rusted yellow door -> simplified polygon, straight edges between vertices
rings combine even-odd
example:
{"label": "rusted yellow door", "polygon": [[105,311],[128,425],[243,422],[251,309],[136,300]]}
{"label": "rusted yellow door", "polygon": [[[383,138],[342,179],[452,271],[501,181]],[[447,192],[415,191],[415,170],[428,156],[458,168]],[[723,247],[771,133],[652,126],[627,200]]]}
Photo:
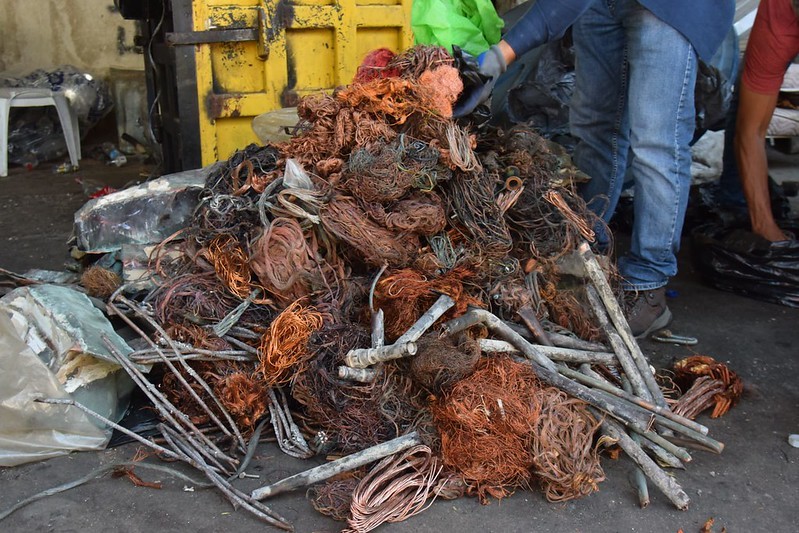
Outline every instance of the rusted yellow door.
{"label": "rusted yellow door", "polygon": [[234,3],[222,0],[193,0],[192,5],[193,30],[188,38],[177,34],[174,38],[192,39],[190,46],[195,46],[196,80],[202,164],[206,165],[228,157],[236,150],[258,140],[251,127],[252,118],[264,112],[295,105],[299,97],[350,83],[364,56],[375,48],[386,47],[396,52],[413,46],[410,24],[411,0],[302,0],[290,2],[281,1],[243,0]]}

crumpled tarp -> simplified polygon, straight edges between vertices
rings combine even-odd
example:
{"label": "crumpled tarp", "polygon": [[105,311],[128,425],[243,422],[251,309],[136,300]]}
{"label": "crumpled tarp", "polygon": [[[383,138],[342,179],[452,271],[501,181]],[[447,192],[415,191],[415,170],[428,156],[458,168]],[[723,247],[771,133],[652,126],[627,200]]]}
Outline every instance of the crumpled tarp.
{"label": "crumpled tarp", "polygon": [[133,351],[116,332],[100,310],[96,309],[87,296],[73,289],[54,285],[40,285],[15,289],[0,300],[0,466],[9,466],[47,458],[74,450],[103,449],[111,435],[110,428],[88,417],[76,408],[36,403],[35,398],[71,398],[114,422],[119,421],[127,408],[129,396],[134,386],[128,375],[114,361],[106,342],[119,354],[126,355]]}
{"label": "crumpled tarp", "polygon": [[172,174],[117,192],[88,201],[74,216],[74,231],[77,247],[82,251],[92,253],[103,253],[119,250],[123,244],[153,244],[161,242],[177,231],[187,226],[199,201],[199,192],[204,188],[206,179],[212,166]]}

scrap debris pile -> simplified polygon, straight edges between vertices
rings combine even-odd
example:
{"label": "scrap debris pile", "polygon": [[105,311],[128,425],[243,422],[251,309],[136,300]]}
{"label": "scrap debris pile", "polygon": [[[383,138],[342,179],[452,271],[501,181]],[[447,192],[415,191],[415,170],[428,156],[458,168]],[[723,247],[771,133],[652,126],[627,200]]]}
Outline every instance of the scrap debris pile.
{"label": "scrap debris pile", "polygon": [[[441,48],[418,46],[396,56],[384,52],[363,66],[356,82],[329,95],[307,96],[298,107],[300,122],[292,139],[280,144],[248,147],[213,168],[190,226],[160,243],[148,264],[156,284],[149,290],[132,290],[98,267],[85,272],[82,282],[88,292],[106,299],[108,310],[140,334],[144,346],[117,359],[151,400],[161,417],[162,442],[135,437],[164,456],[179,459],[202,471],[235,504],[282,530],[292,525],[263,502],[268,496],[310,485],[314,508],[348,524],[349,531],[363,531],[422,512],[436,499],[475,495],[483,501],[507,496],[519,489],[540,488],[549,501],[563,501],[593,493],[604,478],[598,448],[618,445],[677,507],[685,509],[689,498],[659,464],[681,468],[691,456],[667,438],[672,435],[718,453],[723,446],[707,436],[707,428],[671,409],[631,333],[609,282],[609,265],[602,268],[589,247],[596,221],[571,186],[581,176],[555,147],[529,129],[471,131],[449,118],[462,85],[452,58]],[[248,468],[257,444],[271,430],[281,451],[298,458],[331,455],[341,458],[246,494],[233,482]],[[154,365],[149,377],[141,372],[142,365]]]}

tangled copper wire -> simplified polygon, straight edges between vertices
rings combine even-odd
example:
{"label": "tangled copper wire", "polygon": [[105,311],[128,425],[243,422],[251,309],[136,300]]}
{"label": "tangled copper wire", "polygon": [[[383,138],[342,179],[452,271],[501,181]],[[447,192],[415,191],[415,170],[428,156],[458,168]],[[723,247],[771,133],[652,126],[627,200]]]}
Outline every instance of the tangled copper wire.
{"label": "tangled copper wire", "polygon": [[195,211],[194,224],[189,230],[190,236],[204,246],[213,237],[220,234],[235,236],[239,242],[248,242],[254,229],[259,227],[259,215],[256,203],[258,193],[278,177],[277,165],[280,155],[276,147],[251,145],[242,150],[236,151],[231,158],[215,166],[206,180],[206,186],[199,196],[199,203]]}
{"label": "tangled copper wire", "polygon": [[[396,57],[384,51],[371,57],[360,82],[326,95],[303,98],[298,107],[300,122],[292,139],[275,147],[247,147],[213,169],[201,194],[193,225],[185,231],[181,259],[155,268],[165,281],[150,297],[158,320],[173,338],[207,350],[257,351],[257,363],[212,362],[191,363],[246,435],[271,411],[270,395],[290,393],[293,400],[284,407],[306,434],[324,434],[331,451],[349,454],[416,430],[427,447],[387,460],[355,487],[356,478],[314,490],[316,508],[341,520],[349,515],[352,531],[363,531],[422,510],[437,493],[501,498],[538,480],[551,501],[562,501],[592,492],[604,477],[591,442],[598,423],[580,403],[541,385],[529,366],[504,358],[481,358],[478,342],[464,338],[421,337],[415,358],[374,365],[375,379],[367,384],[340,380],[337,371],[349,349],[371,347],[368,303],[384,311],[386,343],[400,336],[444,293],[456,301],[443,320],[459,316],[470,306],[489,307],[505,320],[515,320],[518,309],[532,308],[538,316],[592,341],[599,332],[575,290],[562,284],[556,262],[591,236],[598,223],[568,183],[574,175],[565,158],[529,128],[474,133],[449,119],[460,81],[449,54],[440,47],[417,47]],[[178,387],[174,374],[165,376],[162,386],[178,408],[201,424],[209,418],[190,395],[191,390],[205,399],[208,391]],[[297,161],[310,182],[289,180],[288,159]],[[218,327],[236,318],[234,329]]]}
{"label": "tangled copper wire", "polygon": [[278,146],[285,157],[291,157],[315,171],[320,177],[332,179],[343,167],[346,159],[355,147],[370,149],[395,138],[398,134],[390,126],[365,112],[354,112],[331,95],[308,96],[298,104],[298,114],[307,126],[302,135],[296,136]]}
{"label": "tangled copper wire", "polygon": [[382,524],[402,521],[423,511],[434,501],[439,477],[443,468],[426,445],[417,445],[397,454],[384,458],[361,480],[352,495],[351,510],[348,526],[344,531],[350,533],[363,533],[373,530]]}
{"label": "tangled copper wire", "polygon": [[86,288],[88,295],[103,299],[108,298],[122,283],[122,279],[116,272],[97,266],[91,266],[81,274],[81,284]]}
{"label": "tangled copper wire", "polygon": [[418,347],[417,354],[411,359],[410,368],[410,373],[414,380],[433,392],[437,393],[448,388],[474,371],[480,356],[479,344],[472,339],[464,338],[457,342],[451,337],[440,339],[432,335],[422,336],[417,343]]}
{"label": "tangled copper wire", "polygon": [[350,107],[381,117],[387,124],[394,125],[405,124],[415,113],[432,113],[437,104],[432,93],[424,89],[416,80],[393,78],[375,79],[367,84],[349,86],[336,94],[337,100]]}
{"label": "tangled copper wire", "polygon": [[310,291],[310,277],[316,266],[313,255],[305,238],[303,230],[295,219],[279,217],[273,220],[263,234],[252,246],[252,254],[248,267],[256,274],[263,285],[270,294],[284,305],[308,295]]}
{"label": "tangled copper wire", "polygon": [[489,497],[500,498],[510,495],[516,488],[529,486],[535,458],[532,449],[533,431],[542,410],[540,390],[541,386],[531,368],[506,358],[483,358],[470,376],[456,383],[449,392],[438,398],[431,407],[436,425],[441,435],[441,455],[445,463],[463,476],[470,493],[476,493],[482,502],[486,503]]}
{"label": "tangled copper wire", "polygon": [[601,423],[589,412],[585,403],[570,397],[563,392],[552,387],[545,387],[540,390],[542,410],[534,428],[534,437],[532,441],[533,465],[533,473],[542,486],[547,500],[553,502],[560,502],[581,497],[598,490],[598,484],[606,478],[600,464],[599,455],[593,443],[593,438]]}
{"label": "tangled copper wire", "polygon": [[385,312],[385,331],[388,338],[396,338],[406,331],[435,301],[439,294],[445,294],[455,300],[455,305],[446,316],[452,317],[462,315],[469,305],[482,306],[480,301],[468,294],[463,285],[463,280],[468,280],[471,273],[466,267],[458,267],[440,276],[427,276],[414,269],[400,269],[380,278],[375,288],[374,296],[375,306]]}
{"label": "tangled copper wire", "polygon": [[[175,374],[167,372],[163,377],[159,386],[162,392],[173,406],[190,420],[193,424],[198,426],[207,423],[210,419],[208,413],[201,407]],[[208,404],[208,395],[195,380],[190,379],[187,371],[182,368],[178,371],[187,381],[195,393]],[[206,372],[216,370],[215,364],[204,362],[189,362],[188,364],[201,376]]]}
{"label": "tangled copper wire", "polygon": [[455,67],[445,65],[434,69],[424,71],[418,78],[421,85],[429,91],[428,99],[433,110],[443,117],[451,117],[454,105],[463,90],[463,84],[458,71]]}
{"label": "tangled copper wire", "polygon": [[216,336],[209,330],[191,322],[184,322],[182,323],[172,323],[167,325],[164,329],[171,339],[199,348],[219,351],[230,349],[230,344],[226,341]]}
{"label": "tangled copper wire", "polygon": [[674,412],[693,419],[700,413],[708,408],[713,407],[711,418],[716,418],[724,415],[739,400],[743,393],[743,382],[739,376],[725,365],[708,356],[696,355],[679,360],[673,366],[675,382],[686,392],[676,403],[673,407]]}
{"label": "tangled copper wire", "polygon": [[344,181],[342,185],[358,197],[366,202],[387,202],[397,200],[403,196],[413,185],[416,178],[415,174],[408,169],[403,156],[402,143],[399,139],[393,143],[384,145],[373,153],[363,149],[356,150],[350,155]]}
{"label": "tangled copper wire", "polygon": [[215,323],[222,319],[229,311],[238,305],[239,300],[227,292],[224,285],[217,277],[214,271],[202,273],[189,273],[165,280],[154,294],[156,314],[160,322],[166,324],[178,322],[207,323]]}
{"label": "tangled copper wire", "polygon": [[298,376],[292,386],[292,396],[303,408],[305,422],[316,430],[321,429],[329,436],[335,449],[345,453],[351,453],[394,438],[412,427],[418,411],[418,406],[415,402],[419,394],[410,379],[391,365],[387,366],[374,382],[364,384],[341,381],[336,377],[334,359],[344,341],[350,347],[357,346],[357,337],[344,340],[329,339],[324,343],[335,350],[325,350],[309,365],[309,369]]}
{"label": "tangled copper wire", "polygon": [[304,307],[298,300],[285,308],[271,323],[262,337],[259,349],[260,370],[270,386],[288,384],[296,374],[302,372],[305,364],[314,355],[308,350],[307,343],[313,332],[321,328],[328,318],[312,307]]}
{"label": "tangled copper wire", "polygon": [[261,376],[257,374],[251,366],[247,366],[237,363],[226,362],[221,364],[217,364],[214,370],[205,373],[204,378],[213,384],[213,390],[216,396],[229,412],[244,435],[250,434],[260,420],[268,411],[268,400],[267,387]]}
{"label": "tangled copper wire", "polygon": [[595,233],[587,221],[575,212],[564,199],[561,193],[553,189],[549,189],[544,195],[545,199],[559,210],[566,220],[570,222],[583,238],[589,242],[595,242]]}
{"label": "tangled copper wire", "polygon": [[266,292],[262,286],[252,284],[252,272],[249,266],[247,254],[239,243],[231,235],[217,235],[210,242],[203,254],[214,267],[215,272],[229,290],[241,299],[247,298],[255,288],[261,289],[261,298],[256,298],[255,303],[271,303],[270,299],[264,298]]}
{"label": "tangled copper wire", "polygon": [[494,186],[489,175],[483,172],[470,174],[457,172],[444,186],[449,207],[450,216],[455,220],[458,227],[464,231],[485,256],[495,258],[505,258],[513,245],[510,233],[504,219],[501,215],[494,198]]}
{"label": "tangled copper wire", "polygon": [[325,483],[315,485],[309,488],[307,495],[311,501],[314,508],[322,514],[339,521],[346,521],[350,515],[350,507],[352,500],[352,495],[364,474],[363,472],[357,471],[341,479],[334,479]]}
{"label": "tangled copper wire", "polygon": [[410,263],[419,247],[419,238],[411,234],[396,234],[373,221],[355,198],[338,196],[329,201],[320,213],[322,224],[325,230],[357,251],[359,256],[367,263],[373,266],[380,266],[385,263],[395,267],[401,267]]}
{"label": "tangled copper wire", "polygon": [[444,230],[447,222],[442,200],[436,193],[415,193],[393,204],[388,208],[379,203],[365,204],[366,211],[371,218],[391,231],[399,233],[413,233],[425,236],[431,236]]}
{"label": "tangled copper wire", "polygon": [[[558,289],[554,282],[550,281],[542,286],[539,293],[541,300],[545,303],[549,318],[553,323],[574,333],[584,340],[597,340],[601,338],[601,331],[590,312],[578,297],[579,292]],[[549,280],[558,279],[554,275]]]}
{"label": "tangled copper wire", "polygon": [[453,66],[454,62],[453,58],[445,48],[440,46],[422,45],[417,45],[392,58],[386,66],[390,69],[395,69],[399,70],[402,76],[414,79],[418,79],[426,71],[435,69],[441,66]]}

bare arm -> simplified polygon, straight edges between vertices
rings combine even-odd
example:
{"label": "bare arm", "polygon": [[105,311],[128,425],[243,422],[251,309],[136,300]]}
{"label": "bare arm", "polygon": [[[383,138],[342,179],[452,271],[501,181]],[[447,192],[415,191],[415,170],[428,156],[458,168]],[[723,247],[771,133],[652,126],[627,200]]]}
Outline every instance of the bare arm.
{"label": "bare arm", "polygon": [[787,240],[786,236],[776,223],[772,213],[768,185],[768,173],[765,140],[767,129],[776,105],[778,94],[762,94],[754,92],[741,83],[740,88],[738,114],[735,137],[736,158],[738,163],[744,193],[749,209],[752,231],[770,241]]}

